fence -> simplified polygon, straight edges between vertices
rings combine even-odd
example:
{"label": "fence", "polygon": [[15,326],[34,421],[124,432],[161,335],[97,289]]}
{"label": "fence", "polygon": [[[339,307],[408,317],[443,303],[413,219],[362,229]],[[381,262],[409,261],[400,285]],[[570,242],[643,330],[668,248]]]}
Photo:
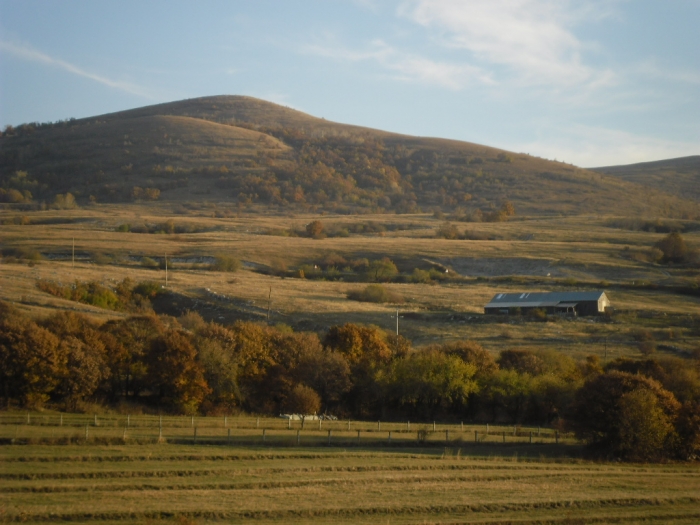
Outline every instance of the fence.
{"label": "fence", "polygon": [[577,443],[572,435],[560,433],[554,429],[541,427],[432,423],[366,421],[296,420],[277,418],[238,417],[156,416],[55,414],[27,413],[0,414],[0,443],[78,442],[160,442],[192,444],[287,446],[437,446],[450,444],[511,443],[552,444]]}

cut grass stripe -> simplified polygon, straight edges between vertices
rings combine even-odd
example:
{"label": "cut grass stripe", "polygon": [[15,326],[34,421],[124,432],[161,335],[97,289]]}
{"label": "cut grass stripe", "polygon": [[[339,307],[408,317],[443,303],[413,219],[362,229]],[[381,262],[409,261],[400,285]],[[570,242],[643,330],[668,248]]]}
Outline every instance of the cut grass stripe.
{"label": "cut grass stripe", "polygon": [[[451,513],[494,514],[517,511],[540,511],[566,509],[585,510],[618,507],[652,507],[668,505],[700,504],[700,498],[684,497],[680,498],[617,498],[605,499],[546,501],[525,503],[464,504],[456,505],[419,505],[362,507],[326,509],[320,508],[308,509],[221,511],[200,511],[178,512],[159,511],[147,512],[114,512],[34,513],[6,514],[0,517],[3,522],[51,522],[70,521],[171,519],[182,516],[187,518],[217,520],[288,519],[335,518],[379,516],[396,516],[412,514],[434,515]],[[691,516],[700,515],[692,512]],[[534,522],[541,523],[541,519]]]}

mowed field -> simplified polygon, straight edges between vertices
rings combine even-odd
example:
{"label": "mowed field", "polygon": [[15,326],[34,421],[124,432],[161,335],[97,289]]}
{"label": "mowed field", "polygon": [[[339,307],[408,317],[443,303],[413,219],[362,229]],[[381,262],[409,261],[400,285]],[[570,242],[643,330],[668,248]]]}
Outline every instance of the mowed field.
{"label": "mowed field", "polygon": [[204,445],[80,445],[60,446],[3,446],[0,450],[0,520],[7,522],[40,523],[64,522],[83,523],[311,523],[659,523],[690,524],[700,521],[700,472],[695,466],[667,465],[597,464],[580,460],[522,457],[517,447],[485,448],[474,446],[425,448],[357,447],[235,447]]}

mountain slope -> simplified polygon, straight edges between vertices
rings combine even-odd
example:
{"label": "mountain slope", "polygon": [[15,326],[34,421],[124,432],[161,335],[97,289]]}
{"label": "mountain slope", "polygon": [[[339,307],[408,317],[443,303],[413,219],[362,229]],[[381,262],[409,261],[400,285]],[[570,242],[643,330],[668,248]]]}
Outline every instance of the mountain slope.
{"label": "mountain slope", "polygon": [[592,171],[615,176],[627,181],[651,187],[678,196],[694,200],[700,203],[700,156],[684,157],[636,164],[591,168]]}
{"label": "mountain slope", "polygon": [[472,216],[477,209],[485,212],[510,200],[519,214],[569,214],[592,213],[685,217],[697,212],[695,203],[602,173],[477,144],[443,139],[414,137],[327,121],[272,103],[248,97],[218,96],[161,104],[84,119],[48,124],[31,124],[20,126],[0,138],[0,183],[5,190],[31,191],[33,198],[50,200],[57,193],[72,192],[79,200],[118,201],[143,198],[145,187],[160,191],[160,200],[173,201],[199,199],[242,205],[261,205],[324,210],[344,213],[393,211],[408,212],[438,208],[462,216]]}

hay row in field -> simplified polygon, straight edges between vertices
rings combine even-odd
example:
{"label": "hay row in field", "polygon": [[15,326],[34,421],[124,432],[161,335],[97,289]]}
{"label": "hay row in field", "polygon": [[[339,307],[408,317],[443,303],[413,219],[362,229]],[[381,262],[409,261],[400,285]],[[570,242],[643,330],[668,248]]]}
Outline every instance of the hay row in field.
{"label": "hay row in field", "polygon": [[[418,505],[339,508],[295,509],[282,510],[210,511],[171,512],[167,511],[145,512],[106,512],[38,513],[5,514],[1,519],[5,522],[25,522],[29,521],[42,522],[165,519],[179,516],[212,520],[270,519],[283,520],[288,519],[335,518],[373,516],[425,515],[432,516],[444,514],[497,514],[512,511],[571,509],[582,510],[621,507],[635,508],[693,504],[700,504],[700,498],[684,497],[680,498],[617,498],[590,500],[567,500],[539,501],[527,503],[470,504],[450,505]],[[700,517],[700,512],[676,514],[684,518]],[[535,523],[544,523],[541,519]]]}

